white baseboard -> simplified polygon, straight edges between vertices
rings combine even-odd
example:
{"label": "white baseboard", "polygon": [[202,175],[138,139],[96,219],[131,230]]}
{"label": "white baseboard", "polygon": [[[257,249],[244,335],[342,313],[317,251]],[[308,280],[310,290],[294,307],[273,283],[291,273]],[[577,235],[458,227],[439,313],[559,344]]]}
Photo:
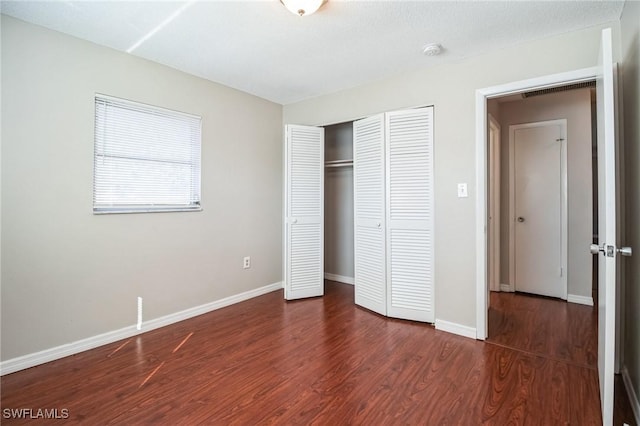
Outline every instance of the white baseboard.
{"label": "white baseboard", "polygon": [[69,356],[107,344],[131,337],[141,333],[138,329],[133,325],[121,329],[105,333],[70,343],[33,353],[10,359],[0,362],[0,375],[5,375],[42,364]]}
{"label": "white baseboard", "polygon": [[501,285],[500,283],[500,291],[503,292],[515,292],[510,284],[506,284],[502,283]]}
{"label": "white baseboard", "polygon": [[439,330],[470,338],[475,339],[477,333],[476,328],[462,325],[444,320],[436,319],[435,322],[435,329]]}
{"label": "white baseboard", "polygon": [[0,375],[8,374],[78,353],[162,327],[256,297],[282,288],[282,282],[278,282],[218,300],[144,322],[141,330],[137,330],[135,325],[130,326],[52,348],[0,362]]}
{"label": "white baseboard", "polygon": [[627,368],[624,365],[621,372],[626,391],[628,396],[631,407],[635,417],[636,424],[640,424],[640,401],[638,398],[638,394],[636,393]]}
{"label": "white baseboard", "polygon": [[351,277],[334,274],[324,272],[324,278],[333,281],[335,281],[347,284],[354,285],[354,277]]}
{"label": "white baseboard", "polygon": [[586,305],[588,306],[592,306],[594,305],[593,298],[591,297],[583,296],[568,294],[567,297],[567,302]]}

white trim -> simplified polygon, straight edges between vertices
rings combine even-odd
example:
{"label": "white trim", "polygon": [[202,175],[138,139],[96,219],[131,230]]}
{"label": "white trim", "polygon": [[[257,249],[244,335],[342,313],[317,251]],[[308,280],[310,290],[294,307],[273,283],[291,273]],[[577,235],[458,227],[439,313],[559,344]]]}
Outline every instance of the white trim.
{"label": "white trim", "polygon": [[486,184],[487,106],[487,99],[521,92],[532,89],[555,87],[571,83],[596,79],[598,72],[598,67],[592,67],[524,80],[480,89],[476,90],[476,233],[476,321],[477,339],[483,340],[487,338],[488,320],[487,280],[486,273],[487,260],[486,239]]}
{"label": "white trim", "polygon": [[490,114],[488,114],[489,126],[489,132],[494,132],[493,144],[489,148],[489,176],[492,180],[489,185],[495,189],[488,192],[489,212],[493,211],[493,217],[490,219],[493,224],[492,235],[489,235],[488,242],[488,247],[493,249],[489,254],[488,261],[491,265],[488,272],[489,280],[489,287],[491,291],[500,291],[501,259],[500,232],[501,228],[501,183],[501,127],[498,121]]}
{"label": "white trim", "polygon": [[500,286],[500,291],[503,292],[513,292],[515,291],[511,285],[509,284],[501,283]]}
{"label": "white trim", "polygon": [[469,338],[476,339],[477,332],[475,328],[451,322],[445,320],[435,319],[435,326],[436,330],[444,331],[450,333],[458,335]]}
{"label": "white trim", "polygon": [[324,278],[328,280],[334,281],[347,284],[353,285],[355,284],[354,277],[351,277],[340,275],[324,272]]}
{"label": "white trim", "polygon": [[594,306],[594,302],[592,297],[582,296],[578,295],[568,294],[567,297],[567,302],[572,303],[580,304],[590,306]]}
{"label": "white trim", "polygon": [[487,164],[486,156],[487,152],[487,94],[482,90],[476,90],[476,97],[476,220],[475,226],[476,236],[476,329],[477,333],[476,338],[484,341],[488,335],[488,305],[487,276],[486,272],[487,266],[487,223],[486,219],[487,211],[487,200],[485,195],[487,187],[487,178],[486,174]]}
{"label": "white trim", "polygon": [[624,365],[621,370],[623,381],[635,419],[636,423],[640,425],[640,401],[637,394],[634,389],[632,381],[627,368]]}
{"label": "white trim", "polygon": [[278,282],[231,296],[215,301],[144,322],[140,332],[135,325],[129,326],[119,329],[41,351],[25,355],[0,362],[0,375],[4,375],[52,361],[124,339],[171,324],[175,323],[250,299],[282,288],[282,282]]}
{"label": "white trim", "polygon": [[567,171],[568,167],[567,148],[567,133],[568,124],[566,119],[558,119],[518,124],[509,126],[509,243],[509,280],[515,291],[517,288],[515,257],[516,250],[515,229],[516,220],[515,203],[516,196],[515,191],[515,176],[516,172],[515,149],[515,132],[520,129],[525,129],[553,125],[557,125],[561,127],[560,176],[561,208],[560,216],[561,228],[561,265],[562,271],[561,280],[563,287],[560,297],[565,300],[567,299],[568,289],[568,281],[567,277],[568,265],[568,208]]}

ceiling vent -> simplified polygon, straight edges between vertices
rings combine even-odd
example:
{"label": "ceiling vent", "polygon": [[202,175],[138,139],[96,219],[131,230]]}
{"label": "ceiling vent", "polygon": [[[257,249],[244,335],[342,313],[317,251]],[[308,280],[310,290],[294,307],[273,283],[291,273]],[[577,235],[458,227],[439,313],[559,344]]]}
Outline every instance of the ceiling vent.
{"label": "ceiling vent", "polygon": [[596,84],[595,80],[562,86],[549,88],[539,90],[531,91],[522,93],[522,98],[526,98],[554,93],[561,92],[578,89],[587,88],[595,88]]}

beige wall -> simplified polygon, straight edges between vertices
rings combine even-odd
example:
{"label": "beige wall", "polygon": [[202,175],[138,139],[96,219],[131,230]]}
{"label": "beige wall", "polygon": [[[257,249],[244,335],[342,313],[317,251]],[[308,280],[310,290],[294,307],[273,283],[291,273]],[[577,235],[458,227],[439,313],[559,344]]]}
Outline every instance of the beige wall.
{"label": "beige wall", "polygon": [[[281,281],[282,149],[282,106],[148,61],[2,16],[2,283],[1,304],[2,361],[136,324],[136,296],[144,298],[144,320],[149,320]],[[92,215],[94,96],[96,92],[143,102],[202,116],[202,212],[113,215]],[[252,256],[252,269],[242,270],[242,256]]]}
{"label": "beige wall", "polygon": [[568,276],[567,291],[569,295],[591,297],[592,279],[592,256],[587,249],[592,242],[592,145],[591,122],[591,97],[589,88],[534,97],[499,104],[502,143],[501,156],[501,217],[505,219],[501,223],[501,283],[513,285],[509,279],[509,154],[509,126],[519,124],[559,119],[567,119],[567,180],[568,202]]}
{"label": "beige wall", "polygon": [[[294,104],[284,106],[284,121],[288,123],[318,125],[342,122],[386,111],[422,105],[435,106],[435,289],[435,318],[475,328],[476,317],[475,228],[475,91],[480,88],[596,65],[601,27],[594,27],[586,30],[566,34],[500,50],[454,63],[402,74],[392,78]],[[469,183],[469,198],[457,198],[457,183]],[[610,25],[617,40],[619,25],[615,22]]]}
{"label": "beige wall", "polygon": [[621,243],[630,246],[635,250],[633,257],[621,260],[626,266],[626,307],[624,364],[628,371],[636,396],[640,398],[640,224],[638,220],[640,216],[640,56],[640,2],[626,1],[621,19],[622,68],[623,95],[626,186],[626,239]]}

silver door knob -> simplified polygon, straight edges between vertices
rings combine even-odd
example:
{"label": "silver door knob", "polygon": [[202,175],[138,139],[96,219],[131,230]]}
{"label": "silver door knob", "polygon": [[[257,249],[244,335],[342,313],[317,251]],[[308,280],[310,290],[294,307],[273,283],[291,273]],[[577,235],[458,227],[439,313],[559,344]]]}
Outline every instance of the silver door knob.
{"label": "silver door knob", "polygon": [[296,219],[292,219],[291,223],[292,222],[294,224],[295,224],[299,221]]}
{"label": "silver door knob", "polygon": [[377,228],[381,228],[381,222],[377,222]]}
{"label": "silver door knob", "polygon": [[525,221],[526,220],[522,217],[518,217],[517,220],[517,221],[521,223]]}
{"label": "silver door knob", "polygon": [[617,249],[618,253],[622,255],[622,256],[631,257],[632,255],[632,248],[630,247],[622,247]]}

